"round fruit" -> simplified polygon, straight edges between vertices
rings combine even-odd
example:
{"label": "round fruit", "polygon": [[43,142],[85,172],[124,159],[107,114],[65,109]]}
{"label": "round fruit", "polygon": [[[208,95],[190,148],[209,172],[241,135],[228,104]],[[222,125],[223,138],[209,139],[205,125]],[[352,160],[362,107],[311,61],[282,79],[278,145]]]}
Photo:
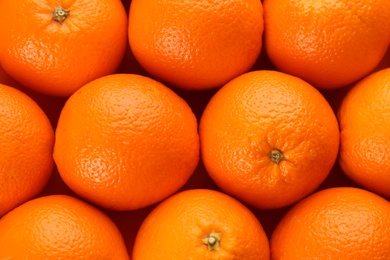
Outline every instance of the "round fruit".
{"label": "round fruit", "polygon": [[239,0],[217,1],[201,0],[197,1],[179,0],[164,1],[160,0],[133,0],[130,7],[128,33],[130,46],[136,59],[149,73],[158,79],[180,88],[198,90],[219,87],[231,79],[249,70],[255,62],[261,51],[263,28],[263,11],[261,1],[255,0]]}
{"label": "round fruit", "polygon": [[253,206],[266,209],[283,207],[292,204],[315,190],[324,180],[328,175],[336,160],[339,143],[339,130],[335,114],[326,100],[315,88],[299,78],[276,71],[252,71],[236,78],[225,85],[213,96],[203,112],[200,123],[200,137],[202,158],[207,171],[219,187],[224,191],[236,197]]}
{"label": "round fruit", "polygon": [[57,1],[35,0],[1,0],[0,5],[0,63],[8,74],[27,87],[46,94],[60,96],[68,96],[83,85],[96,78],[113,73],[119,65],[124,55],[127,43],[127,18],[125,10],[120,0],[89,0],[67,1],[63,0]]}
{"label": "round fruit", "polygon": [[376,67],[384,55],[390,43],[390,0],[340,0],[328,1],[306,0],[264,0],[264,45],[271,62],[281,71],[302,78],[316,87],[326,89],[336,88],[346,86],[364,77]]}
{"label": "round fruit", "polygon": [[390,68],[374,73],[357,83],[347,94],[344,98],[338,111],[338,116],[341,131],[339,164],[346,175],[359,185],[374,192],[390,198],[390,101]]}
{"label": "round fruit", "polygon": [[388,259],[390,252],[390,202],[379,196],[366,190],[349,187],[338,187],[323,190],[309,196],[291,208],[278,224],[271,237],[271,257],[276,260],[281,259],[382,259]]}
{"label": "round fruit", "polygon": [[253,213],[241,203],[226,194],[214,190],[198,189],[182,191],[174,195],[161,203],[146,217],[137,234],[134,246],[132,259],[136,260],[151,259],[265,259],[270,259],[268,239],[260,223]]}
{"label": "round fruit", "polygon": [[113,259],[124,260],[129,258],[123,238],[119,230],[112,220],[96,208],[80,200],[70,196],[64,195],[52,195],[38,198],[27,202],[11,211],[0,220],[0,259]]}
{"label": "round fruit", "polygon": [[54,158],[60,174],[64,181],[71,189],[84,198],[103,207],[118,210],[138,209],[155,203],[174,193],[185,184],[197,166],[199,159],[199,141],[197,129],[197,120],[188,104],[174,92],[162,84],[150,78],[132,74],[115,74],[100,78],[87,84],[81,88],[69,98],[61,112],[56,131]]}
{"label": "round fruit", "polygon": [[36,102],[22,92],[14,88],[0,84],[0,149],[1,153],[0,162],[0,217],[10,210],[37,195],[46,185],[49,180],[54,165],[52,155],[54,140],[54,132],[49,120],[46,115]]}

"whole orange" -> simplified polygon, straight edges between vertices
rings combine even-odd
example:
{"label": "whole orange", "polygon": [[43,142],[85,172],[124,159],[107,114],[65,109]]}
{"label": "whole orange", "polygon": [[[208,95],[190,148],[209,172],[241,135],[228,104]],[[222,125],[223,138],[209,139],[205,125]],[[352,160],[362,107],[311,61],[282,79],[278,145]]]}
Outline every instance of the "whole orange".
{"label": "whole orange", "polygon": [[0,220],[0,259],[114,259],[123,260],[129,258],[123,238],[119,230],[112,220],[102,212],[96,208],[74,197],[63,195],[50,195],[31,200],[25,203],[11,211]]}
{"label": "whole orange", "polygon": [[266,52],[272,62],[280,71],[297,76],[307,81],[316,87],[324,89],[331,89],[346,86],[364,77],[376,67],[384,55],[390,43],[390,0],[338,0],[328,1],[306,0],[263,0],[264,12],[264,44]]}
{"label": "whole orange", "polygon": [[278,224],[273,233],[270,242],[272,259],[343,259],[388,259],[390,255],[390,202],[375,194],[363,189],[348,187],[334,187],[317,192],[304,199],[290,209]]}
{"label": "whole orange", "polygon": [[135,57],[144,68],[157,79],[180,88],[195,90],[199,90],[218,87],[224,84],[231,79],[249,70],[255,62],[261,51],[263,28],[263,11],[261,1],[255,0],[230,0],[226,1],[208,0],[191,1],[187,0],[173,0],[169,1],[155,0],[146,1],[140,0],[132,0],[130,7],[128,33],[130,46]]}
{"label": "whole orange", "polygon": [[200,189],[193,189],[180,192],[163,201],[148,214],[138,231],[134,245],[132,257],[134,260],[153,259],[270,259],[269,242],[261,224],[252,212],[242,204],[233,198],[223,193],[214,190]]}
{"label": "whole orange", "polygon": [[162,84],[150,78],[133,74],[113,74],[90,82],[78,90],[68,99],[61,112],[57,126],[54,153],[54,158],[60,174],[64,181],[71,189],[84,198],[103,207],[116,210],[127,210],[141,208],[157,202],[172,194],[184,185],[195,169],[199,160],[199,141],[197,129],[197,120],[190,107],[183,99],[170,89]]}
{"label": "whole orange", "polygon": [[338,113],[338,117],[340,124],[341,134],[341,138],[339,162],[342,169],[345,174],[360,186],[390,198],[390,101],[390,68],[379,71],[368,76],[351,88],[342,101]]}
{"label": "whole orange", "polygon": [[339,130],[335,114],[326,100],[317,89],[306,82],[296,77],[276,71],[252,71],[237,77],[225,85],[213,96],[203,112],[200,122],[200,128],[201,154],[206,170],[219,187],[224,191],[255,207],[266,209],[283,207],[292,204],[315,190],[324,180],[328,175],[336,160],[339,143]]}
{"label": "whole orange", "polygon": [[10,210],[24,202],[36,196],[46,185],[52,172],[54,164],[52,158],[52,154],[54,142],[54,132],[49,120],[46,115],[36,102],[22,92],[14,88],[0,84],[0,149],[1,153],[0,160],[0,217]]}
{"label": "whole orange", "polygon": [[27,87],[46,94],[60,96],[68,96],[83,85],[96,78],[113,73],[119,65],[123,57],[127,43],[127,19],[126,12],[120,0],[79,0],[75,1],[63,0],[33,0],[29,1],[21,0],[1,0],[0,5],[0,64],[8,74]]}

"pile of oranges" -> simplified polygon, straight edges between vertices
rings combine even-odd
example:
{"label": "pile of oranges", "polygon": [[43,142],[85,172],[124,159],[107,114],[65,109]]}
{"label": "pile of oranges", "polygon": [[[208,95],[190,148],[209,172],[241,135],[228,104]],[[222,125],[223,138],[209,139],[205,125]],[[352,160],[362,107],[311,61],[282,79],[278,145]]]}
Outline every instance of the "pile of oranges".
{"label": "pile of oranges", "polygon": [[198,1],[182,0],[101,0],[49,1],[1,0],[0,5],[0,199],[0,259],[378,259],[390,259],[390,95],[390,2],[386,0],[341,0],[327,1],[305,0],[202,0]]}

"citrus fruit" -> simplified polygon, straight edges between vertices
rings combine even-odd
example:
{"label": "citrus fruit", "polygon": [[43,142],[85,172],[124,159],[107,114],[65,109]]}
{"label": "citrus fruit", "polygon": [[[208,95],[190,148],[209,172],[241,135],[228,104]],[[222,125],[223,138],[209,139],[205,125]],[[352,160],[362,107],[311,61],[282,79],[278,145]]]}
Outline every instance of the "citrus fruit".
{"label": "citrus fruit", "polygon": [[204,111],[200,120],[200,136],[202,160],[208,173],[218,186],[225,192],[236,197],[253,206],[264,209],[279,208],[292,204],[315,190],[324,180],[328,175],[336,160],[339,143],[339,132],[337,119],[329,104],[319,91],[306,82],[296,77],[277,71],[258,70],[246,73],[234,79],[222,87],[211,99]]}
{"label": "citrus fruit", "polygon": [[66,195],[51,195],[37,198],[29,201],[11,211],[0,220],[0,259],[114,259],[123,260],[129,258],[123,238],[119,230],[112,220],[98,209],[74,197]]}
{"label": "citrus fruit", "polygon": [[127,44],[127,19],[126,12],[120,0],[81,0],[73,1],[63,0],[57,1],[33,0],[29,1],[19,0],[5,0],[0,2],[0,33],[1,37],[0,46],[0,64],[8,74],[25,86],[46,94],[60,96],[68,96],[83,85],[96,78],[113,73],[119,65],[124,55]]}
{"label": "citrus fruit", "polygon": [[52,154],[54,142],[54,132],[49,120],[43,110],[39,107],[37,103],[24,93],[14,88],[0,84],[0,147],[1,154],[0,161],[0,217],[10,210],[24,202],[36,196],[46,185],[52,172],[54,164],[52,158]]}
{"label": "citrus fruit", "polygon": [[135,57],[144,68],[157,79],[176,87],[193,90],[200,90],[219,87],[231,79],[249,70],[255,62],[261,51],[263,28],[263,11],[261,2],[256,0],[242,0],[214,1],[202,0],[198,1],[178,0],[165,1],[157,0],[146,1],[140,0],[133,0],[130,5],[128,35],[130,46]]}
{"label": "citrus fruit", "polygon": [[263,0],[264,12],[264,46],[269,58],[279,71],[300,77],[314,86],[323,89],[332,89],[346,86],[353,83],[367,75],[378,65],[385,53],[390,43],[390,0],[340,0],[328,1],[306,0]]}
{"label": "citrus fruit", "polygon": [[197,129],[197,120],[190,107],[183,99],[170,89],[162,84],[150,78],[133,74],[113,74],[93,81],[85,85],[73,94],[66,102],[61,112],[57,126],[54,153],[54,158],[60,174],[64,181],[71,189],[84,198],[103,207],[115,210],[128,210],[140,208],[156,203],[175,192],[185,184],[197,166],[199,159],[199,139]]}
{"label": "citrus fruit", "polygon": [[163,201],[146,216],[137,234],[134,245],[132,259],[136,260],[151,259],[270,259],[269,242],[260,222],[248,208],[233,198],[223,193],[214,190],[200,189],[181,191]]}
{"label": "citrus fruit", "polygon": [[299,202],[290,209],[278,224],[271,237],[270,243],[272,259],[364,259],[388,259],[390,252],[390,202],[379,196],[366,190],[350,187],[334,187],[317,192]]}
{"label": "citrus fruit", "polygon": [[341,131],[339,164],[345,174],[360,186],[390,198],[390,101],[390,68],[381,70],[366,77],[350,89],[342,101],[338,112],[338,116]]}

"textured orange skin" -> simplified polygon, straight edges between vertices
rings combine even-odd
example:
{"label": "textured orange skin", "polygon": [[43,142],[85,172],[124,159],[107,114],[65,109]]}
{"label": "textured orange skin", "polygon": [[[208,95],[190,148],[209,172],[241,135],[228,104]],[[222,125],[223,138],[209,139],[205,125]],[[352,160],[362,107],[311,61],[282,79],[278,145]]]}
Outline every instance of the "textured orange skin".
{"label": "textured orange skin", "polygon": [[214,1],[202,0],[198,1],[178,0],[167,1],[163,0],[153,0],[149,1],[133,0],[130,6],[128,34],[130,46],[136,58],[145,69],[156,78],[175,86],[186,89],[197,90],[219,87],[231,79],[249,70],[261,52],[263,27],[263,9],[260,1],[254,0],[244,0]]}
{"label": "textured orange skin", "polygon": [[138,209],[155,203],[174,193],[185,184],[197,166],[199,159],[199,141],[197,129],[197,120],[188,104],[174,92],[160,83],[152,79],[134,74],[114,74],[96,80],[86,85],[70,97],[61,112],[56,131],[56,139],[54,151],[54,158],[61,176],[66,184],[74,191],[83,197],[99,205],[110,209],[123,210]]}
{"label": "textured orange skin", "polygon": [[383,69],[367,77],[359,82],[350,90],[342,101],[341,105],[338,111],[338,118],[340,123],[341,135],[341,139],[339,162],[341,167],[347,176],[361,186],[388,198],[390,198],[390,104],[390,69]]}
{"label": "textured orange skin", "polygon": [[271,258],[275,260],[282,259],[287,260],[304,259],[388,259],[390,252],[390,202],[379,196],[366,190],[349,187],[338,187],[323,190],[311,195],[294,206],[282,219],[277,226],[272,235],[270,243],[271,247]]}
{"label": "textured orange skin", "polygon": [[[242,204],[233,198],[223,193],[214,190],[200,189],[181,191],[161,203],[146,217],[137,234],[132,255],[132,260],[157,259],[270,259],[269,242],[261,224],[252,212]],[[207,245],[202,243],[202,238],[206,237],[213,231],[221,233],[220,246],[218,250],[208,250]]]}
{"label": "textured orange skin", "polygon": [[10,210],[37,195],[46,185],[50,177],[54,165],[52,155],[54,140],[54,132],[49,120],[41,108],[29,97],[20,91],[0,83],[0,150],[1,154],[0,159],[0,217]]}
{"label": "textured orange skin", "polygon": [[[299,78],[276,71],[254,71],[242,75],[231,81],[220,89],[211,99],[204,111],[200,121],[200,135],[202,159],[208,173],[220,188],[226,192],[256,207],[265,209],[282,207],[294,203],[316,189],[328,175],[336,160],[339,142],[339,132],[336,117],[332,109],[323,96],[313,87]],[[277,149],[283,153],[284,157],[278,164],[271,161],[270,154],[272,149]]]}
{"label": "textured orange skin", "polygon": [[127,260],[129,258],[123,238],[119,230],[112,220],[96,208],[80,200],[70,196],[64,195],[52,195],[31,200],[22,205],[5,215],[0,221],[0,259],[110,259]]}
{"label": "textured orange skin", "polygon": [[264,12],[264,43],[266,51],[271,61],[280,71],[297,76],[307,81],[316,87],[324,89],[331,89],[345,86],[355,82],[370,73],[380,61],[384,55],[390,43],[390,0],[344,0],[328,1],[306,0],[263,0]]}
{"label": "textured orange skin", "polygon": [[[0,64],[8,74],[27,87],[46,94],[60,96],[68,96],[83,85],[92,80],[105,75],[113,73],[119,65],[124,55],[127,43],[127,15],[120,0],[78,0],[74,1],[66,0],[34,0],[30,1],[20,0],[5,0],[0,2]],[[52,16],[53,9],[59,5],[69,10],[70,14],[62,24],[53,21]]]}

